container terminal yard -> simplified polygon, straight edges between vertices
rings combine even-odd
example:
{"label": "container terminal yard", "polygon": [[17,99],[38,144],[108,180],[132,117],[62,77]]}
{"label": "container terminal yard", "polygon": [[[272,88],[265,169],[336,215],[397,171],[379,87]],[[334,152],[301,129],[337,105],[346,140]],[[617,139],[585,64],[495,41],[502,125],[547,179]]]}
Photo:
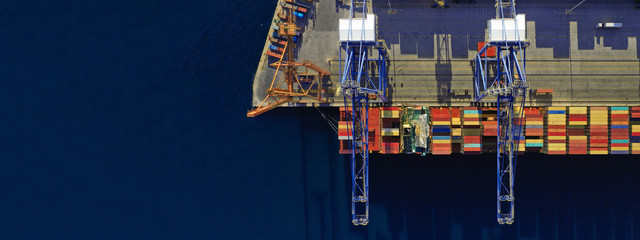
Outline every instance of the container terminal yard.
{"label": "container terminal yard", "polygon": [[402,0],[274,0],[275,11],[253,82],[253,108],[246,115],[253,118],[276,107],[339,107],[340,115],[336,122],[322,114],[337,132],[341,154],[349,155],[352,169],[352,223],[365,226],[369,221],[368,176],[369,154],[418,154],[422,155],[479,154],[495,154],[497,167],[497,219],[499,224],[512,224],[514,220],[514,175],[518,155],[530,153],[557,155],[622,154],[640,154],[640,63],[638,46],[640,31],[640,1],[564,1],[462,0],[458,1]]}

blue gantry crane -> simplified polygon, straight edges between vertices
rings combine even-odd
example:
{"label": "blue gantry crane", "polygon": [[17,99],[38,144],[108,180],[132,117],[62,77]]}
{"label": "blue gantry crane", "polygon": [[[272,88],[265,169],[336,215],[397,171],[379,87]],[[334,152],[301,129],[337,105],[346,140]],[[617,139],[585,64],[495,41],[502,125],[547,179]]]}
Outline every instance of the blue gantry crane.
{"label": "blue gantry crane", "polygon": [[[479,102],[488,96],[494,96],[496,100],[498,123],[497,160],[497,219],[500,224],[512,224],[514,220],[514,181],[517,159],[518,148],[522,129],[521,122],[528,86],[525,73],[526,61],[526,48],[529,44],[526,38],[526,23],[524,14],[516,14],[515,0],[496,0],[496,18],[490,20],[488,24],[489,32],[489,40],[476,56],[473,61],[474,78],[473,78],[475,102]],[[495,57],[487,54],[490,49],[495,49]]]}
{"label": "blue gantry crane", "polygon": [[[349,19],[340,19],[339,30],[340,43],[339,52],[339,60],[340,64],[339,71],[340,86],[344,99],[344,106],[351,108],[347,114],[348,130],[352,132],[352,136],[350,140],[350,159],[352,178],[352,224],[357,225],[366,225],[369,221],[369,172],[368,113],[370,102],[386,102],[387,80],[387,65],[388,59],[387,48],[383,41],[378,41],[376,34],[376,20],[374,14],[367,14],[367,0],[356,1],[351,0]],[[370,59],[371,55],[378,56]]]}

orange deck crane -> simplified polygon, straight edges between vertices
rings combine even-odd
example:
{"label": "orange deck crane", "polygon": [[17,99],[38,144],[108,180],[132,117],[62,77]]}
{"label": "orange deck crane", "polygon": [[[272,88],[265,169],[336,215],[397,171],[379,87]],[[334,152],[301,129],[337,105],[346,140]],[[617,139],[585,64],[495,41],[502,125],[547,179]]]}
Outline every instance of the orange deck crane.
{"label": "orange deck crane", "polygon": [[[304,60],[300,63],[295,62],[294,53],[295,44],[293,38],[300,34],[300,28],[296,25],[293,10],[289,9],[289,16],[286,22],[280,23],[278,27],[278,35],[282,36],[286,36],[286,43],[284,47],[284,51],[277,62],[269,65],[276,68],[272,81],[265,98],[259,105],[248,112],[246,117],[254,117],[281,105],[289,102],[302,103],[324,103],[328,101],[323,95],[322,81],[324,77],[330,75],[329,71],[316,65],[308,60]],[[318,91],[312,91],[315,87]],[[281,70],[283,74],[279,74]],[[286,60],[283,59],[286,55]]]}

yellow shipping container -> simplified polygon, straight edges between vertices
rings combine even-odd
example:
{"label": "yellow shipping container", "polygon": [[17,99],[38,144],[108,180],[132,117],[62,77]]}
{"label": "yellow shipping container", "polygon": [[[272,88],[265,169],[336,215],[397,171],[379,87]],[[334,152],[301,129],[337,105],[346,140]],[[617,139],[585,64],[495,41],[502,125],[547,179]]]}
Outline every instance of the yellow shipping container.
{"label": "yellow shipping container", "polygon": [[542,139],[526,139],[526,143],[544,143],[544,140]]}
{"label": "yellow shipping container", "polygon": [[399,129],[395,128],[383,128],[381,131],[381,135],[384,136],[399,136]]}
{"label": "yellow shipping container", "polygon": [[561,110],[566,110],[566,107],[548,107],[548,110],[552,111]]}
{"label": "yellow shipping container", "polygon": [[551,140],[566,140],[566,136],[548,136],[548,139]]}
{"label": "yellow shipping container", "polygon": [[566,122],[564,121],[550,121],[549,120],[548,125],[566,125]]}
{"label": "yellow shipping container", "polygon": [[587,121],[571,121],[570,120],[569,125],[587,125]]}
{"label": "yellow shipping container", "polygon": [[594,155],[607,155],[608,153],[608,151],[598,151],[593,150],[589,151],[589,154]]}
{"label": "yellow shipping container", "polygon": [[478,121],[466,121],[465,120],[464,125],[480,125],[480,122]]}
{"label": "yellow shipping container", "polygon": [[611,147],[611,151],[629,151],[629,148],[627,147]]}
{"label": "yellow shipping container", "polygon": [[611,114],[628,114],[628,111],[626,110],[613,110],[612,109]]}
{"label": "yellow shipping container", "polygon": [[450,121],[434,121],[433,120],[432,125],[450,125]]}
{"label": "yellow shipping container", "polygon": [[399,118],[399,111],[381,111],[381,117],[384,118]]}
{"label": "yellow shipping container", "polygon": [[587,107],[569,107],[569,110],[571,114],[586,114],[587,112]]}
{"label": "yellow shipping container", "polygon": [[526,125],[544,125],[544,122],[542,121],[533,121],[527,120],[526,123]]}
{"label": "yellow shipping container", "polygon": [[445,143],[450,144],[451,142],[451,140],[443,140],[433,139],[432,142],[435,143]]}
{"label": "yellow shipping container", "polygon": [[452,136],[461,136],[461,130],[463,129],[459,128],[453,128],[452,131]]}

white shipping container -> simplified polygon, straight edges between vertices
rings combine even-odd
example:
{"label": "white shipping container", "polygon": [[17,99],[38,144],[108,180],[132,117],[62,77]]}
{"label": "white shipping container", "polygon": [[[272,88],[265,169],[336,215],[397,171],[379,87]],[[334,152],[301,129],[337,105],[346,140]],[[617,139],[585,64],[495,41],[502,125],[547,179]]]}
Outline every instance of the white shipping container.
{"label": "white shipping container", "polygon": [[489,32],[489,42],[506,41],[526,41],[526,21],[525,14],[518,14],[515,19],[493,19],[489,20],[488,24]]}
{"label": "white shipping container", "polygon": [[[376,16],[373,14],[368,14],[366,19],[359,18],[349,19],[339,19],[339,39],[341,42],[350,41],[376,41]],[[351,28],[351,36],[349,33]]]}

